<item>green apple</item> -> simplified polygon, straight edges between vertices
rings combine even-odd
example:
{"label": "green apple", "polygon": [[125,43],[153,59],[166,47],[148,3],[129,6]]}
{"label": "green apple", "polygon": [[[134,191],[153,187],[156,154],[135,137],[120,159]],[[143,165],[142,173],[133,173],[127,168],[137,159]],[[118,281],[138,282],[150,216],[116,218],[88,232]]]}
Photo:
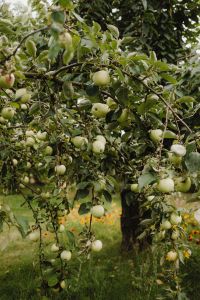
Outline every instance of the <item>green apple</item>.
{"label": "green apple", "polygon": [[36,230],[32,232],[28,235],[28,237],[30,240],[35,242],[39,240],[40,238],[40,231],[38,230]]}
{"label": "green apple", "polygon": [[134,184],[131,184],[130,188],[132,192],[137,193],[139,192],[139,185],[136,183],[132,183]]}
{"label": "green apple", "polygon": [[91,112],[95,117],[100,118],[101,118],[105,117],[110,110],[109,106],[107,104],[99,103],[94,103],[92,107]]}
{"label": "green apple", "polygon": [[163,230],[159,232],[158,231],[157,238],[159,241],[164,239],[166,234],[166,232],[167,231]]}
{"label": "green apple", "polygon": [[55,244],[54,243],[51,247],[51,251],[54,252],[58,252],[59,250],[59,246],[58,246]]}
{"label": "green apple", "polygon": [[32,137],[27,137],[26,142],[25,141],[26,146],[30,146],[30,147],[35,145],[35,139]]}
{"label": "green apple", "polygon": [[175,261],[177,259],[178,255],[176,251],[171,250],[171,251],[168,252],[166,256],[166,260],[171,261]]}
{"label": "green apple", "polygon": [[27,110],[28,108],[29,107],[25,104],[21,104],[20,106],[22,110]]}
{"label": "green apple", "polygon": [[28,176],[24,176],[22,180],[23,183],[28,184],[29,182],[29,177]]}
{"label": "green apple", "polygon": [[8,75],[4,75],[0,76],[0,88],[3,88],[8,89],[13,87],[15,81],[15,77],[14,74],[6,74]]}
{"label": "green apple", "polygon": [[169,160],[173,165],[178,166],[180,165],[182,161],[182,157],[181,156],[177,156],[176,154],[169,152],[168,154]]}
{"label": "green apple", "polygon": [[93,142],[92,146],[92,150],[95,154],[99,154],[103,153],[105,149],[105,145],[102,141],[98,140],[94,142]]}
{"label": "green apple", "polygon": [[63,289],[67,288],[66,287],[66,283],[63,279],[60,283],[60,287]]}
{"label": "green apple", "polygon": [[101,218],[104,214],[105,213],[104,208],[102,205],[96,205],[92,207],[90,211],[91,211],[92,216],[96,217],[97,218]]}
{"label": "green apple", "polygon": [[46,140],[47,136],[47,132],[43,132],[39,131],[40,132],[37,132],[36,136],[39,140],[43,141]]}
{"label": "green apple", "polygon": [[151,130],[150,132],[150,136],[151,140],[157,143],[161,141],[163,136],[163,131],[160,129],[154,129],[156,130]]}
{"label": "green apple", "polygon": [[46,146],[46,148],[44,150],[44,154],[50,156],[51,156],[53,152],[53,148],[50,146]]}
{"label": "green apple", "polygon": [[110,83],[110,79],[109,72],[105,70],[100,70],[102,71],[99,71],[93,74],[93,75],[92,79],[95,85],[100,86],[108,85]]}
{"label": "green apple", "polygon": [[67,31],[65,31],[65,32],[59,35],[59,43],[60,47],[67,49],[67,48],[72,47],[72,38],[71,34]]}
{"label": "green apple", "polygon": [[80,136],[77,136],[71,139],[71,140],[75,147],[78,148],[82,148],[82,147],[87,145],[88,143],[88,139],[84,137]]}
{"label": "green apple", "polygon": [[116,120],[120,123],[123,123],[127,121],[129,112],[129,110],[125,108],[126,109],[123,109],[121,114],[119,118]]}
{"label": "green apple", "polygon": [[18,162],[18,160],[16,159],[12,159],[12,162],[14,166],[17,166]]}
{"label": "green apple", "polygon": [[173,240],[177,240],[179,237],[180,236],[178,231],[176,229],[175,232],[174,230],[171,236],[171,237]]}
{"label": "green apple", "polygon": [[20,103],[25,103],[29,102],[30,98],[31,98],[31,94],[27,92],[26,88],[20,88],[22,89],[18,89],[16,92],[15,96],[15,100],[22,102]]}
{"label": "green apple", "polygon": [[170,220],[171,224],[176,225],[180,224],[182,221],[182,217],[181,216],[176,214],[177,213],[172,213],[170,217]]}
{"label": "green apple", "polygon": [[176,154],[178,156],[182,157],[186,155],[186,150],[185,146],[184,146],[180,144],[173,144],[170,149],[171,152]]}
{"label": "green apple", "polygon": [[100,240],[96,240],[92,242],[91,245],[91,250],[95,252],[97,252],[101,251],[101,250],[103,246],[102,242]]}
{"label": "green apple", "polygon": [[25,134],[27,137],[31,137],[35,135],[34,131],[32,130],[26,130]]}
{"label": "green apple", "polygon": [[6,119],[1,116],[0,117],[0,123],[4,124],[8,121]]}
{"label": "green apple", "polygon": [[67,261],[71,260],[72,255],[71,252],[72,251],[69,251],[65,250],[61,252],[60,256],[62,260],[66,260]]}
{"label": "green apple", "polygon": [[159,180],[159,183],[158,181],[157,187],[158,191],[162,192],[163,193],[169,193],[174,191],[174,180],[170,178],[167,178]]}
{"label": "green apple", "polygon": [[55,171],[57,174],[58,175],[64,175],[66,171],[66,169],[65,165],[58,165],[56,166],[55,167]]}
{"label": "green apple", "polygon": [[96,138],[96,140],[100,141],[105,144],[106,144],[106,140],[104,136],[100,135],[97,135]]}
{"label": "green apple", "polygon": [[172,226],[172,224],[167,220],[163,220],[161,224],[160,223],[160,227],[164,230],[167,230],[171,228]]}
{"label": "green apple", "polygon": [[27,162],[26,167],[28,169],[30,169],[32,166],[30,162]]}
{"label": "green apple", "polygon": [[15,114],[15,109],[11,107],[6,107],[2,109],[1,114],[4,119],[9,120],[13,118]]}
{"label": "green apple", "polygon": [[65,230],[65,226],[62,224],[60,224],[59,229],[58,229],[60,233],[64,232]]}
{"label": "green apple", "polygon": [[190,177],[185,178],[183,177],[179,177],[175,179],[175,187],[176,191],[185,193],[189,191],[191,187],[191,181]]}

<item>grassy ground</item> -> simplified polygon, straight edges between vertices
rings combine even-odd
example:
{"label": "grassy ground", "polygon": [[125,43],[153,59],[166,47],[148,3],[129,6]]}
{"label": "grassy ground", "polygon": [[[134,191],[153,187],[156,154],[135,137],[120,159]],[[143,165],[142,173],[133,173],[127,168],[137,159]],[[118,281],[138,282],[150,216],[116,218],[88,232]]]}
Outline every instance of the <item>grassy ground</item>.
{"label": "grassy ground", "polygon": [[[103,249],[100,253],[94,254],[89,262],[83,263],[81,269],[77,260],[71,260],[70,264],[72,272],[74,272],[73,280],[69,278],[68,285],[68,292],[63,292],[59,294],[52,294],[51,299],[80,300],[126,300],[155,299],[159,296],[159,287],[156,282],[158,266],[156,256],[149,251],[141,253],[136,249],[132,252],[128,254],[121,254],[120,249],[121,234],[120,233],[120,206],[116,203],[107,207],[108,211],[107,217],[102,222],[94,221],[94,227],[97,238],[102,240],[104,245]],[[41,299],[38,294],[39,278],[38,273],[37,251],[38,245],[20,237],[17,231],[13,229],[0,234],[0,300],[26,300],[30,299],[35,300]],[[200,300],[200,272],[199,268],[200,262],[200,251],[195,247],[193,256],[187,264],[182,269],[183,274],[185,274],[184,283],[189,299],[196,300]],[[75,210],[66,224],[67,228],[75,232],[79,230],[84,222],[88,222],[88,216],[83,217],[79,217]],[[14,208],[16,215],[21,215],[28,216],[31,223],[31,217],[26,208],[21,207],[21,198],[17,196],[12,196],[7,199],[8,203]],[[52,239],[47,234],[46,239]]]}

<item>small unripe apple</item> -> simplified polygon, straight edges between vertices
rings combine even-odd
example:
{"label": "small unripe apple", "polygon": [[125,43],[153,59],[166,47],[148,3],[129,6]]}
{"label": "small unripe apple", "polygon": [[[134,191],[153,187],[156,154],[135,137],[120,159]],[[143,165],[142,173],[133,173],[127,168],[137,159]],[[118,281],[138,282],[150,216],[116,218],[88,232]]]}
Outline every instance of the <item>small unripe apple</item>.
{"label": "small unripe apple", "polygon": [[97,252],[101,251],[101,250],[103,246],[102,242],[100,240],[96,240],[92,242],[91,247],[92,251]]}
{"label": "small unripe apple", "polygon": [[22,103],[26,103],[30,100],[31,96],[31,94],[27,92],[26,88],[22,88],[17,90],[15,95],[15,99],[21,102]]}
{"label": "small unripe apple", "polygon": [[32,137],[27,137],[26,142],[26,146],[30,146],[30,147],[35,145],[35,139]]}
{"label": "small unripe apple", "polygon": [[171,261],[175,261],[177,259],[178,255],[176,251],[171,250],[171,251],[168,252],[166,256],[166,260]]}
{"label": "small unripe apple", "polygon": [[65,231],[65,227],[62,223],[59,227],[59,229],[58,229],[60,233],[64,232]]}
{"label": "small unripe apple", "polygon": [[15,81],[15,77],[14,74],[6,74],[8,75],[4,75],[0,76],[0,88],[3,88],[8,89],[13,87]]}
{"label": "small unripe apple", "polygon": [[92,216],[99,218],[103,216],[105,212],[104,209],[105,208],[101,205],[96,205],[91,208],[91,212]]}
{"label": "small unripe apple", "polygon": [[180,165],[182,161],[182,157],[180,156],[178,156],[173,153],[169,152],[168,155],[170,161],[173,165],[178,166]]}
{"label": "small unripe apple", "polygon": [[190,177],[185,178],[181,177],[179,177],[175,179],[175,187],[176,191],[185,193],[189,191],[191,187],[191,182],[192,184]]}
{"label": "small unripe apple", "polygon": [[63,279],[60,283],[60,287],[63,289],[67,288],[66,287],[66,283]]}
{"label": "small unripe apple", "polygon": [[91,112],[94,116],[98,118],[102,118],[105,117],[110,110],[109,106],[107,104],[101,103],[94,103],[92,107]]}
{"label": "small unripe apple", "polygon": [[100,70],[102,71],[99,71],[93,74],[93,75],[92,79],[95,85],[100,86],[108,85],[110,83],[110,79],[109,72],[105,70]]}
{"label": "small unripe apple", "polygon": [[100,135],[97,135],[96,138],[96,140],[98,140],[105,144],[106,144],[106,140],[104,136]]}
{"label": "small unripe apple", "polygon": [[38,230],[36,230],[32,232],[28,235],[28,237],[30,240],[35,242],[39,240],[40,236],[40,231]]}
{"label": "small unripe apple", "polygon": [[17,166],[18,162],[18,160],[17,159],[13,159],[12,162],[14,166]]}
{"label": "small unripe apple", "polygon": [[170,149],[170,151],[174,153],[178,156],[182,157],[186,155],[186,150],[185,146],[184,146],[180,144],[173,144]]}
{"label": "small unripe apple", "polygon": [[29,107],[25,104],[21,104],[20,106],[22,110],[27,110],[28,108]]}
{"label": "small unripe apple", "polygon": [[51,247],[51,251],[54,252],[58,252],[59,250],[59,246],[58,246],[55,244],[54,243]]}
{"label": "small unripe apple", "polygon": [[87,145],[88,143],[88,139],[84,137],[80,136],[77,136],[71,139],[71,140],[75,147],[78,148],[82,148],[82,147]]}
{"label": "small unripe apple", "polygon": [[169,178],[167,178],[159,180],[157,187],[158,191],[162,192],[163,193],[169,193],[174,191],[174,183],[173,179]]}
{"label": "small unripe apple", "polygon": [[39,140],[43,141],[46,140],[47,136],[47,132],[43,132],[39,131],[40,132],[37,132],[36,136]]}
{"label": "small unripe apple", "polygon": [[30,169],[32,166],[30,162],[27,162],[26,167],[28,169]]}
{"label": "small unripe apple", "polygon": [[72,255],[71,252],[72,251],[69,251],[65,250],[61,252],[60,256],[62,260],[66,260],[67,261],[71,260]]}
{"label": "small unripe apple", "polygon": [[182,221],[182,217],[176,214],[177,213],[172,213],[170,219],[171,224],[176,225],[180,224]]}
{"label": "small unripe apple", "polygon": [[44,149],[44,154],[47,155],[51,156],[53,152],[53,148],[50,146],[46,146],[45,151]]}
{"label": "small unripe apple", "polygon": [[49,199],[50,197],[50,193],[48,192],[45,192],[41,193],[41,198],[45,199]]}
{"label": "small unripe apple", "polygon": [[172,236],[171,234],[171,238],[174,240],[177,240],[179,237],[180,236],[178,231],[173,231]]}
{"label": "small unripe apple", "polygon": [[131,184],[130,188],[132,192],[138,193],[139,191],[139,185],[136,183],[132,183],[134,184]]}
{"label": "small unripe apple", "polygon": [[161,129],[154,129],[156,130],[151,130],[150,133],[150,137],[152,141],[156,142],[156,143],[161,141],[162,140],[163,132]]}
{"label": "small unripe apple", "polygon": [[72,46],[72,38],[69,32],[65,31],[65,32],[59,35],[59,43],[60,47],[67,49],[68,48]]}
{"label": "small unripe apple", "polygon": [[15,114],[15,112],[14,108],[10,107],[6,107],[2,109],[1,114],[4,119],[9,120],[13,118]]}
{"label": "small unripe apple", "polygon": [[25,134],[27,137],[31,137],[35,135],[34,131],[32,130],[27,130],[25,133]]}
{"label": "small unripe apple", "polygon": [[146,198],[148,199],[146,200],[151,201],[156,197],[154,195],[151,195]]}
{"label": "small unripe apple", "polygon": [[22,180],[23,183],[28,184],[29,182],[29,177],[28,176],[24,176]]}
{"label": "small unripe apple", "polygon": [[162,224],[161,222],[160,226],[163,230],[167,230],[171,228],[172,226],[172,225],[168,220],[164,220],[163,222],[162,220]]}
{"label": "small unripe apple", "polygon": [[56,171],[57,175],[64,175],[66,171],[66,169],[65,165],[57,165],[55,168],[55,173]]}
{"label": "small unripe apple", "polygon": [[1,116],[0,117],[0,123],[4,124],[8,121],[6,119]]}
{"label": "small unripe apple", "polygon": [[30,183],[33,184],[37,183],[36,182],[36,181],[32,176],[30,179]]}
{"label": "small unripe apple", "polygon": [[92,150],[95,154],[99,154],[104,152],[105,148],[105,143],[101,142],[103,141],[98,140],[94,142],[93,142],[92,146]]}

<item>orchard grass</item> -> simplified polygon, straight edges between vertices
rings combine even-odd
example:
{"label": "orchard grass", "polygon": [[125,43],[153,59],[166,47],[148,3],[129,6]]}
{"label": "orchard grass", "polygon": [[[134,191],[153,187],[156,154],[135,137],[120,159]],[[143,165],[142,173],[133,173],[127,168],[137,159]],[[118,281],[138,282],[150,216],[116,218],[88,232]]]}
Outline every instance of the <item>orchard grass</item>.
{"label": "orchard grass", "polygon": [[[101,252],[92,254],[91,260],[80,265],[79,260],[72,255],[72,259],[69,264],[72,275],[67,282],[68,290],[57,293],[53,292],[48,299],[91,300],[108,300],[112,299],[119,300],[126,300],[155,299],[160,295],[160,286],[156,281],[159,270],[159,265],[156,259],[148,249],[142,252],[136,249],[130,253],[122,254],[120,250],[121,235],[120,226],[120,205],[117,200],[112,204],[106,205],[107,215],[103,220],[96,218],[93,225],[96,233],[96,238],[102,240],[103,244],[103,249]],[[1,253],[0,258],[0,300],[25,300],[30,299],[35,300],[42,299],[39,295],[39,287],[40,283],[38,259],[38,244],[21,238],[17,230],[13,229],[10,230],[6,229],[0,235],[0,249]],[[198,246],[193,246],[193,256],[181,267],[183,276],[183,285],[190,300],[197,300],[200,296],[200,272],[199,268],[200,262],[200,251]],[[23,202],[22,197],[14,195],[15,196],[8,196],[6,200],[13,210],[16,216],[20,215],[28,218],[30,225],[33,221],[30,211],[24,206],[20,206]],[[65,226],[68,229],[78,233],[84,223],[88,221],[89,215],[79,217],[76,209]],[[51,236],[44,232],[45,238],[51,242]],[[66,221],[61,219],[60,222],[63,223]]]}

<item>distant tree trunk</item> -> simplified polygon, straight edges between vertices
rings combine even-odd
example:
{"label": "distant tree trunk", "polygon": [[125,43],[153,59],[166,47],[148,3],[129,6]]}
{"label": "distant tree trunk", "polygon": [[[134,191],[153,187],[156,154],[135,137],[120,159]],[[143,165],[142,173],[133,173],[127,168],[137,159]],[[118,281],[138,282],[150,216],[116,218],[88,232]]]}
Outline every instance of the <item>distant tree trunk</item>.
{"label": "distant tree trunk", "polygon": [[121,193],[121,203],[122,209],[121,222],[122,242],[122,250],[127,251],[131,250],[132,249],[134,244],[136,244],[137,240],[138,228],[140,220],[139,201],[138,203],[137,198],[135,194],[129,190],[123,189]]}

